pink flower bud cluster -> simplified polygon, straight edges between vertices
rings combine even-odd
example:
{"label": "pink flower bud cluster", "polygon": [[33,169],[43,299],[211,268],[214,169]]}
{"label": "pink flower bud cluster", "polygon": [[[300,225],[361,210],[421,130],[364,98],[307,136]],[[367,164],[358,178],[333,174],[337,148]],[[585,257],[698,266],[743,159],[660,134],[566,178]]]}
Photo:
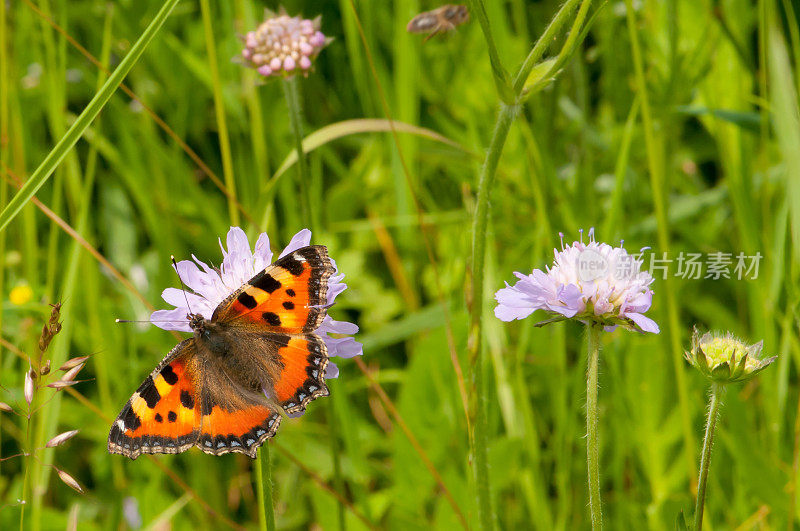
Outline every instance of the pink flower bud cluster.
{"label": "pink flower bud cluster", "polygon": [[242,51],[242,59],[264,76],[289,76],[299,72],[306,72],[312,67],[312,61],[326,44],[325,35],[319,31],[319,20],[303,19],[299,16],[291,17],[285,14],[280,14],[267,19],[254,31],[248,32],[244,39],[245,47]]}

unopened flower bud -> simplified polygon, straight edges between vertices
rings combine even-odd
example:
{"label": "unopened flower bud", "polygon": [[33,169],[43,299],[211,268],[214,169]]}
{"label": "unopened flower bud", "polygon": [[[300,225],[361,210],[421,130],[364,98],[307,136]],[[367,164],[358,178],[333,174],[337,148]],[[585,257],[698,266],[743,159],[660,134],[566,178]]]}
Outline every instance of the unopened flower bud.
{"label": "unopened flower bud", "polygon": [[761,354],[764,341],[751,345],[747,344],[733,337],[730,333],[720,334],[705,333],[701,337],[696,328],[693,332],[691,351],[685,353],[685,358],[706,377],[716,383],[725,384],[744,381],[749,379],[772,363],[778,356],[762,359]]}

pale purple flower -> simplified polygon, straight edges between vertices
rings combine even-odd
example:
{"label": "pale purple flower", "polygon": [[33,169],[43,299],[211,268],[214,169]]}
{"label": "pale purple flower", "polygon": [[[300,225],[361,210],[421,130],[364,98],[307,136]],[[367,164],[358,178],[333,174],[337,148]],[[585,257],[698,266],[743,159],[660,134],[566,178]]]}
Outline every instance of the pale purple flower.
{"label": "pale purple flower", "polygon": [[558,318],[575,319],[585,323],[599,323],[609,331],[620,325],[632,330],[659,334],[659,325],[643,314],[651,307],[653,291],[650,287],[654,280],[648,271],[642,271],[642,260],[630,254],[621,246],[615,247],[594,241],[593,229],[589,233],[590,241],[585,245],[582,240],[565,246],[562,239],[562,250],[554,249],[555,260],[553,266],[543,271],[535,268],[530,275],[514,272],[519,281],[496,292],[495,297],[498,304],[495,310],[495,316],[504,321],[525,318],[537,310],[543,310]]}
{"label": "pale purple flower", "polygon": [[291,76],[299,71],[305,74],[312,67],[312,62],[329,41],[319,29],[320,23],[319,17],[313,20],[300,18],[299,16],[291,17],[282,11],[278,15],[267,10],[266,19],[256,30],[248,32],[243,39],[245,46],[240,54],[244,63],[256,69],[264,77]]}
{"label": "pale purple flower", "polygon": [[[161,329],[191,332],[187,315],[191,313],[200,314],[209,320],[217,306],[232,293],[274,261],[267,233],[261,233],[252,251],[247,237],[240,227],[231,227],[227,235],[227,249],[219,242],[224,257],[219,270],[212,268],[192,255],[194,262],[186,260],[177,263],[177,273],[190,292],[175,288],[166,288],[161,297],[176,308],[169,310],[157,310],[151,314],[150,321]],[[337,321],[327,315],[315,333],[322,337],[327,347],[329,357],[349,358],[362,354],[362,346],[351,337],[332,337],[328,334],[355,334],[359,327],[351,322]],[[335,271],[328,281],[327,306],[333,305],[337,296],[345,290],[344,275],[338,272],[335,262],[331,258]],[[309,245],[311,240],[311,230],[303,229],[294,236],[278,258]],[[325,378],[337,378],[339,368],[332,362],[328,362]]]}

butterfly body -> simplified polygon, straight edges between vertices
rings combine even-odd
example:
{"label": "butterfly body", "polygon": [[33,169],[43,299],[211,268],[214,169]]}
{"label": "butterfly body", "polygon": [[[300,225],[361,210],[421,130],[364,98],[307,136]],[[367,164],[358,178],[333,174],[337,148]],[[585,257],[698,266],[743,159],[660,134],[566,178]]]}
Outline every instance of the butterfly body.
{"label": "butterfly body", "polygon": [[308,246],[288,254],[257,274],[218,305],[210,319],[198,313],[186,315],[193,335],[176,346],[134,393],[112,426],[107,449],[134,459],[142,453],[179,453],[193,446],[215,455],[238,451],[255,458],[257,449],[266,439],[274,435],[280,423],[282,412],[291,415],[303,412],[309,401],[328,394],[324,373],[329,359],[324,341],[314,332],[325,318],[327,282],[334,270],[324,246]]}

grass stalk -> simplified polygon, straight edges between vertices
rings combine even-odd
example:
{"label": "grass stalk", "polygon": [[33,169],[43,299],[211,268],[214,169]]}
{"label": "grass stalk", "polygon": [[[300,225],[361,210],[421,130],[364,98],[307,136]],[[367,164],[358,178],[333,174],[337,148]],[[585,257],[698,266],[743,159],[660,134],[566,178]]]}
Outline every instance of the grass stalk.
{"label": "grass stalk", "polygon": [[230,143],[225,112],[225,108],[222,96],[222,84],[220,76],[213,30],[211,8],[208,0],[200,0],[209,66],[212,82],[214,103],[225,186],[229,193],[227,195],[229,215],[232,224],[238,226],[240,223],[236,197],[236,188]]}
{"label": "grass stalk", "polygon": [[269,441],[265,441],[258,453],[255,465],[259,515],[259,529],[263,531],[275,531],[275,520],[273,502],[273,496],[270,455]]}
{"label": "grass stalk", "polygon": [[125,57],[64,135],[47,155],[23,186],[0,213],[0,230],[4,230],[28,202],[44,184],[59,164],[91,124],[119,86],[124,78],[139,59],[146,48],[160,29],[179,0],[167,0]]}
{"label": "grass stalk", "polygon": [[719,414],[719,410],[721,403],[721,399],[724,392],[724,386],[716,383],[712,383],[708,410],[708,414],[700,464],[698,488],[695,511],[694,526],[694,531],[702,531],[704,508],[707,480],[716,425]]}
{"label": "grass stalk", "polygon": [[586,404],[587,448],[588,480],[590,513],[593,531],[602,529],[602,506],[600,492],[599,453],[598,430],[598,371],[601,327],[597,325],[589,325],[588,336],[587,390]]}
{"label": "grass stalk", "polygon": [[[631,0],[626,0],[627,25],[631,43],[631,53],[633,58],[637,91],[640,102],[646,149],[657,227],[657,239],[660,250],[668,253],[670,249],[670,238],[667,200],[664,188],[664,174],[665,170],[663,146],[656,138],[658,128],[653,119],[645,76],[643,58],[635,23],[635,11]],[[671,276],[667,275],[663,281],[663,290],[666,301],[667,321],[669,333],[670,357],[673,362],[684,439],[687,452],[687,464],[690,476],[694,476],[694,436],[692,430],[687,386],[683,369],[679,311]]]}
{"label": "grass stalk", "polygon": [[32,414],[35,404],[36,394],[34,391],[34,400],[28,405],[28,409],[26,417],[26,436],[25,449],[28,455],[24,456],[25,462],[25,466],[22,489],[22,494],[20,506],[20,531],[25,531],[25,507],[30,504],[32,497],[29,492],[30,488],[30,477],[32,473],[33,459],[32,420]]}

